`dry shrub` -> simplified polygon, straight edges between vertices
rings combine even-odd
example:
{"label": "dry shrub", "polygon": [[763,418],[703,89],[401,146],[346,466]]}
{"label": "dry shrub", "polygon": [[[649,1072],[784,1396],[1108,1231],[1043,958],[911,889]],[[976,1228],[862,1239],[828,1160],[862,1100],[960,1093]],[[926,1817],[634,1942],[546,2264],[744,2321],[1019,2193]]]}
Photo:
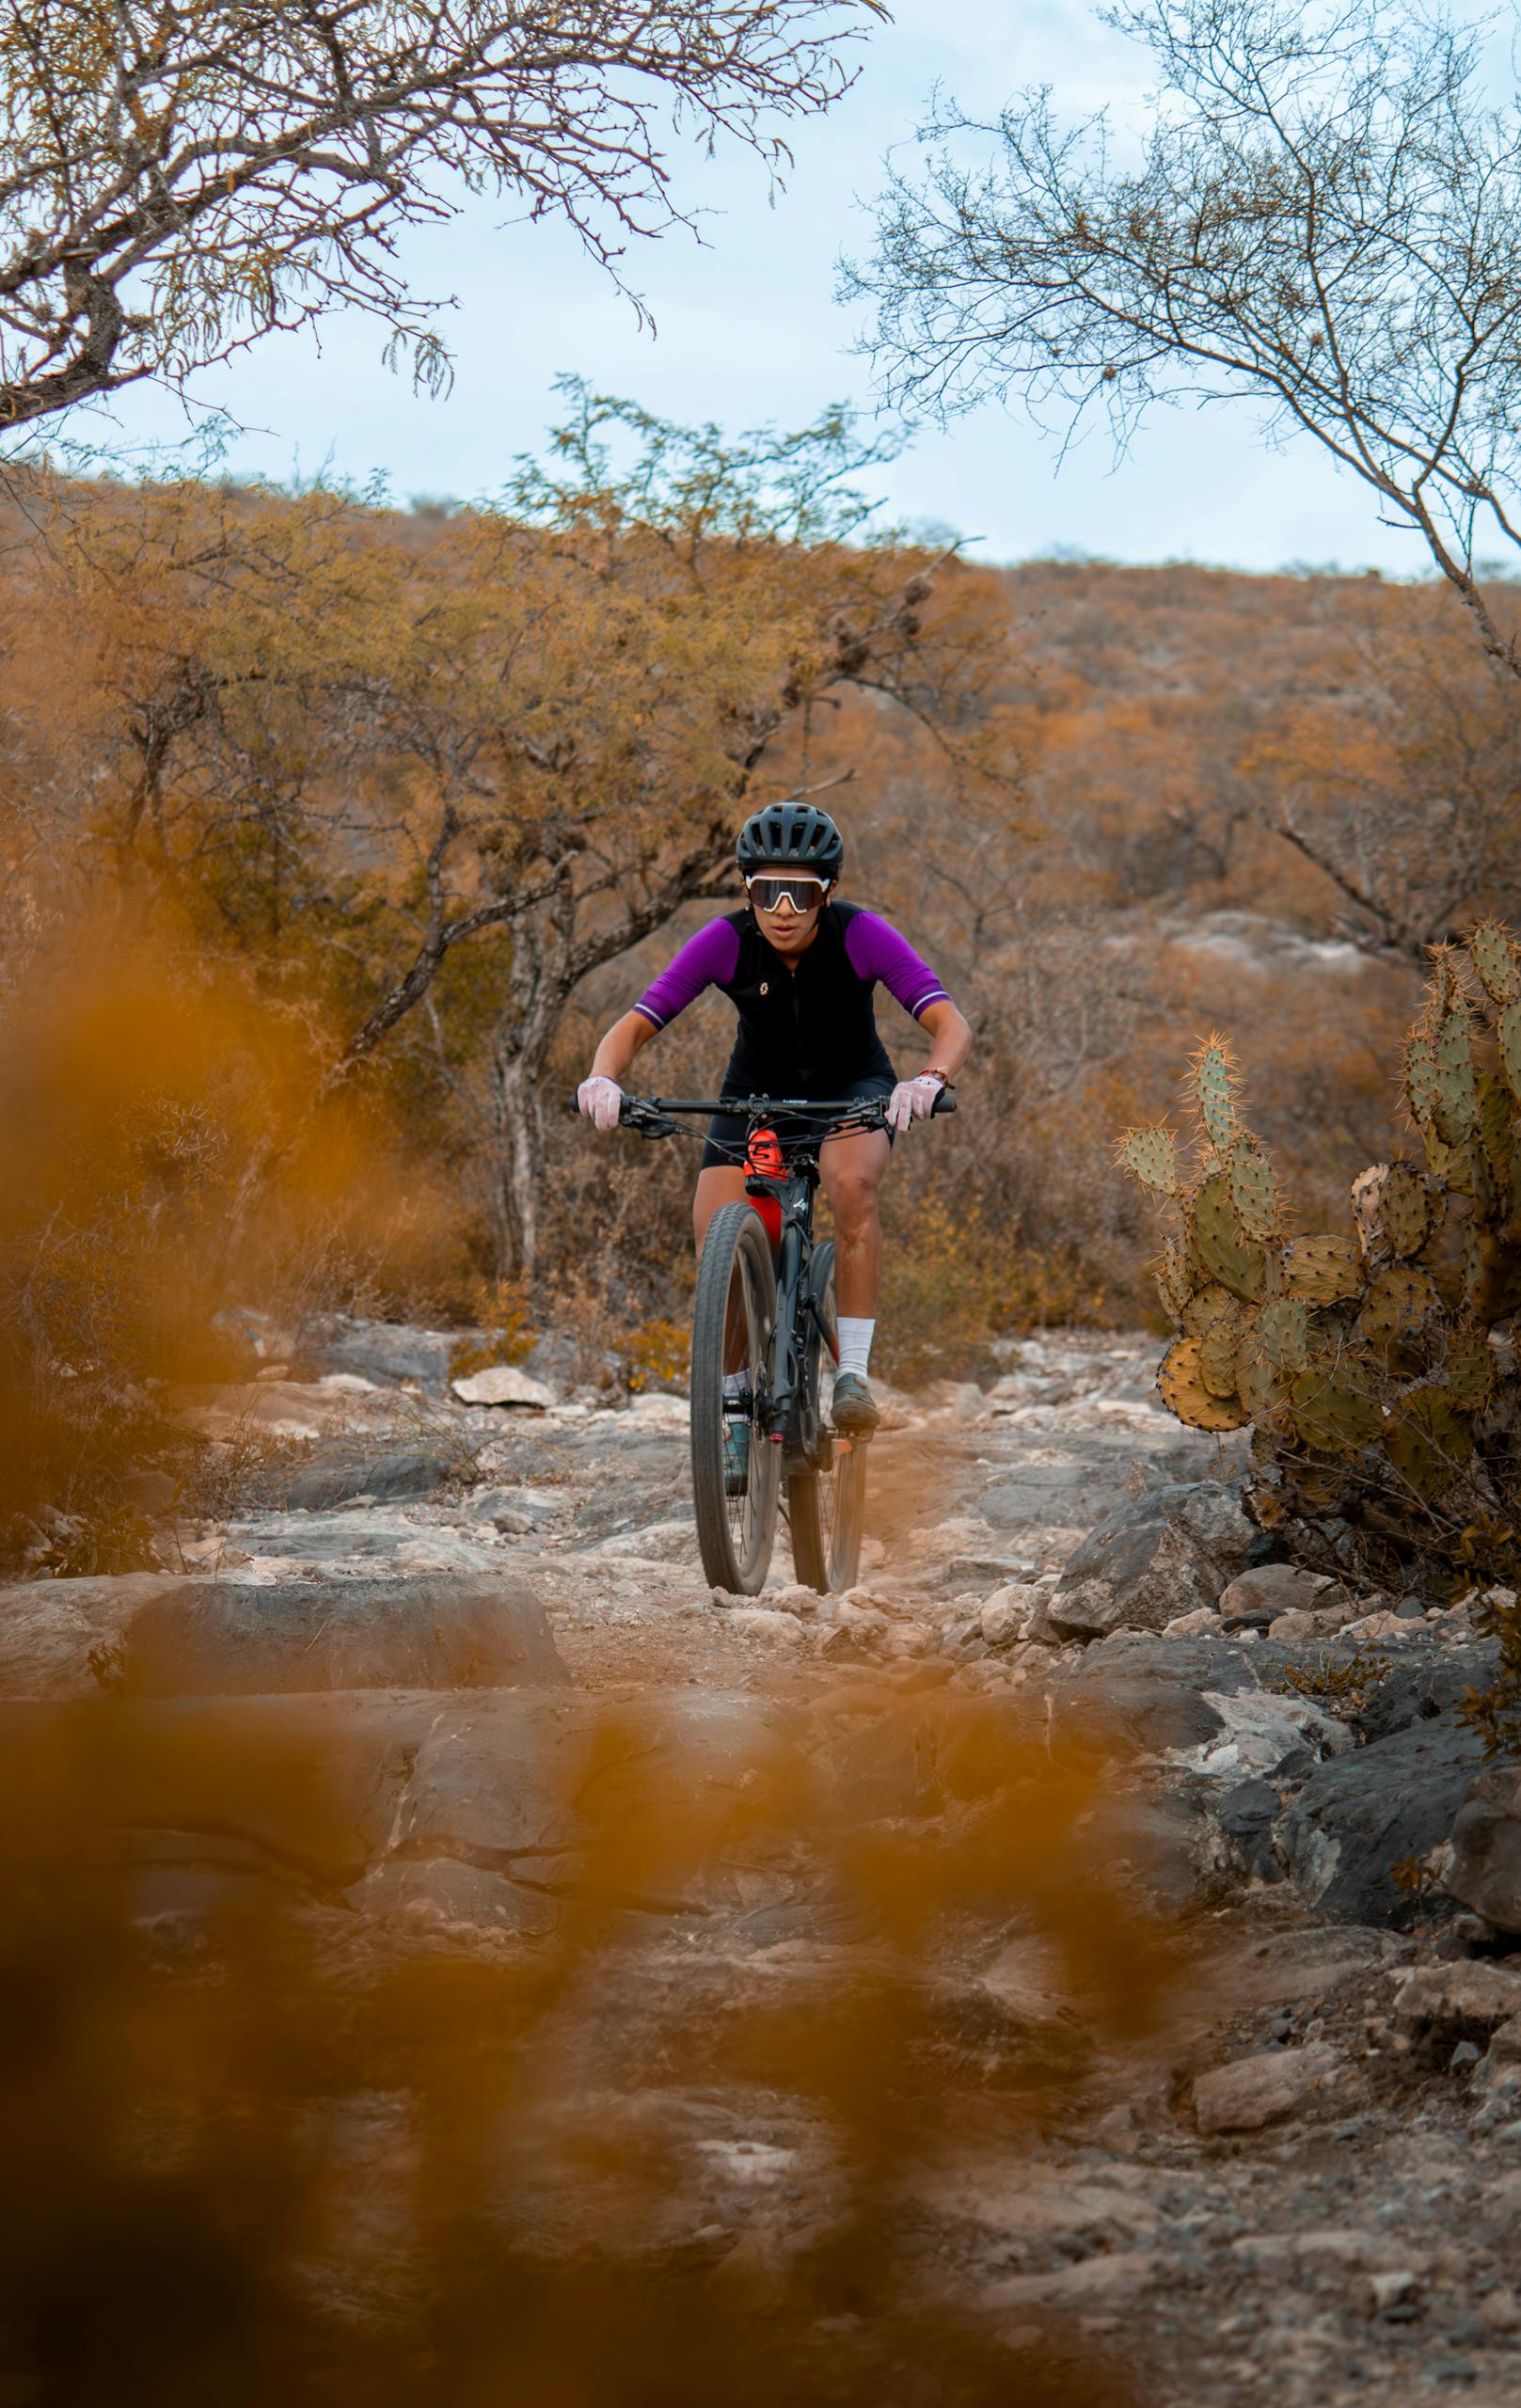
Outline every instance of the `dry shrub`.
{"label": "dry shrub", "polygon": [[0,1552],[53,1568],[128,1569],[146,1560],[142,1531],[130,1511],[144,1465],[182,1468],[191,1444],[178,1413],[178,1392],[188,1385],[251,1374],[254,1364],[230,1306],[266,1302],[289,1321],[352,1286],[358,1266],[426,1251],[436,1243],[439,1212],[415,1177],[398,1200],[384,1128],[352,1101],[314,1109],[322,1054],[304,1023],[262,1002],[234,972],[215,972],[168,942],[134,939],[109,924],[58,928],[55,946],[10,1011],[0,1105]]}
{"label": "dry shrub", "polygon": [[475,1281],[470,1295],[470,1318],[483,1333],[482,1338],[462,1339],[450,1354],[450,1377],[461,1379],[489,1367],[521,1365],[531,1356],[538,1332],[538,1324],[526,1281],[519,1277]]}
{"label": "dry shrub", "polygon": [[[1159,2036],[1180,1960],[1128,1886],[1139,1855],[1115,1756],[1021,1731],[1008,1715],[969,1702],[939,1730],[942,1808],[927,1822],[878,1821],[870,1772],[837,1792],[776,1725],[735,1750],[673,1741],[657,1705],[613,1710],[559,1754],[545,1814],[563,1843],[522,1869],[527,1897],[554,1903],[551,1936],[515,1942],[410,1917],[383,1929],[353,1910],[356,1769],[340,1725],[319,1750],[293,1700],[0,1710],[0,2090],[11,2191],[26,2206],[0,2264],[0,2362],[8,2397],[200,2408],[200,2402],[576,2402],[578,2408],[804,2408],[887,2399],[907,2408],[1122,2408],[1139,2399],[1134,2335],[1107,2364],[1090,2337],[983,2321],[903,2237],[924,2221],[924,2178],[961,2130],[987,2155],[990,2082],[1006,2152],[1069,2106],[1082,2073],[1015,2017],[990,2038],[960,1991],[938,1996],[934,1966],[946,1939],[1026,1933],[1110,2049]],[[770,2249],[692,2228],[714,2178],[703,2134],[800,2127],[818,2141],[811,2211]],[[794,1894],[803,1872],[871,1945],[789,1952],[758,1974],[714,1947],[710,1902],[758,1877]],[[881,1750],[913,1758],[911,1710],[882,1699]]]}
{"label": "dry shrub", "polygon": [[624,1358],[626,1385],[632,1394],[651,1389],[684,1387],[689,1376],[691,1338],[689,1326],[659,1316],[627,1332],[619,1342],[619,1351]]}
{"label": "dry shrub", "polygon": [[1017,1223],[993,1224],[979,1199],[957,1201],[933,1191],[909,1212],[890,1218],[881,1307],[880,1369],[895,1381],[911,1386],[934,1376],[960,1377],[987,1364],[990,1340],[1044,1326],[1094,1324],[1103,1317],[1104,1296],[1074,1250],[1025,1246]]}

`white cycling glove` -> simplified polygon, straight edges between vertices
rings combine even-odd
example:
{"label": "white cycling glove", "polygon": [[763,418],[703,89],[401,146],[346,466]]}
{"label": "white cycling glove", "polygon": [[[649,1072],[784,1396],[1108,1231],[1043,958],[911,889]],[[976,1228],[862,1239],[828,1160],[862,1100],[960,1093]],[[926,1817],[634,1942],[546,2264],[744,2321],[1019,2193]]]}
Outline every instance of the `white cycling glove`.
{"label": "white cycling glove", "polygon": [[895,1084],[889,1101],[887,1116],[889,1127],[896,1133],[904,1133],[914,1118],[930,1117],[936,1100],[943,1091],[943,1082],[933,1073],[923,1073],[911,1079]]}
{"label": "white cycling glove", "polygon": [[578,1110],[601,1132],[609,1132],[618,1128],[623,1091],[614,1081],[603,1074],[594,1074],[580,1084],[576,1094]]}

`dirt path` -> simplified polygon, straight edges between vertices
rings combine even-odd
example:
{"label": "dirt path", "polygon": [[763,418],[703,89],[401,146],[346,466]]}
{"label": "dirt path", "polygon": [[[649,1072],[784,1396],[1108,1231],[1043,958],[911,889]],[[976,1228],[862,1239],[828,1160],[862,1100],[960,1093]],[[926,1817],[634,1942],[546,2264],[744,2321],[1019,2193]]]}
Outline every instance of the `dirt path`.
{"label": "dirt path", "polygon": [[[579,1397],[538,1412],[457,1407],[438,1381],[411,1392],[355,1370],[198,1400],[209,1431],[257,1428],[307,1450],[271,1479],[319,1502],[266,1502],[174,1532],[166,1568],[299,1603],[362,1580],[449,1599],[508,1573],[543,1605],[570,1687],[375,1688],[277,1701],[374,1751],[405,1739],[345,1903],[382,1926],[484,1961],[544,1942],[573,1893],[552,1869],[572,1845],[536,1798],[550,1751],[608,1704],[642,1716],[641,1749],[677,1766],[694,1817],[742,1789],[768,1748],[910,1862],[962,1866],[1003,1789],[956,1752],[993,1733],[1007,1767],[1050,1760],[1101,1728],[1123,1739],[1124,1795],[1095,1801],[1114,1912],[1180,1923],[1180,1955],[1150,2025],[1117,2033],[1113,1956],[1091,1986],[1035,1920],[948,1905],[923,1927],[901,2047],[915,2138],[895,2168],[892,2247],[915,2295],[952,2302],[997,2334],[1036,2336],[1156,2402],[1513,2401],[1521,2390],[1521,2108],[1484,2046],[1510,2010],[1456,1996],[1418,2015],[1401,2006],[1411,1971],[1445,1964],[1521,1988],[1503,1957],[1386,1882],[1356,1915],[1332,1910],[1356,1849],[1314,1784],[1351,1781],[1383,1734],[1333,1694],[1314,1703],[1287,1676],[1306,1655],[1255,1631],[1062,1644],[1033,1637],[1069,1556],[1098,1520],[1139,1493],[1230,1475],[1220,1450],[1180,1431],[1154,1402],[1149,1341],[1059,1336],[1027,1345],[998,1386],[898,1401],[872,1451],[872,1534],[860,1589],[832,1601],[797,1589],[783,1551],[761,1599],[716,1600],[702,1584],[688,1498],[685,1404],[660,1396],[611,1410]],[[674,2153],[644,2243],[735,2268],[784,2265],[827,2227],[840,2184],[840,2132],[816,2094],[761,2075],[733,2036],[822,1976],[848,2007],[892,1947],[892,1912],[841,1882],[842,1856],[794,1832],[705,1866],[701,1892],[627,1901],[642,1951],[614,2036],[599,2026],[594,2087],[604,2130],[659,2125]],[[1421,1697],[1388,1744],[1442,1729],[1451,1634],[1416,1623],[1392,1644],[1379,1696],[1415,1682]],[[54,1583],[99,1633],[115,1612],[127,1714],[142,1640],[109,1584]],[[600,2213],[592,2178],[554,2206],[567,2232]]]}

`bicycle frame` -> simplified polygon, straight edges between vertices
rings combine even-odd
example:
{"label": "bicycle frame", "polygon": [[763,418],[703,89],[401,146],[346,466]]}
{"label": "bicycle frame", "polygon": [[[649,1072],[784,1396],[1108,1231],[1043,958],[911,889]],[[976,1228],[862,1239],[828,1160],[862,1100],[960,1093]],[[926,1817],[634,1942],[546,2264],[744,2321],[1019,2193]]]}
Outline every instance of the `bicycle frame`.
{"label": "bicycle frame", "polygon": [[785,1144],[795,1157],[780,1177],[749,1172],[744,1184],[750,1196],[773,1196],[781,1205],[782,1224],[776,1267],[777,1308],[770,1342],[770,1375],[768,1395],[759,1402],[759,1422],[769,1442],[783,1446],[783,1477],[790,1479],[827,1467],[832,1440],[806,1386],[805,1359],[807,1316],[815,1318],[821,1346],[830,1340],[812,1291],[814,1199],[819,1183],[818,1148],[832,1136],[885,1128],[885,1101],[878,1097],[824,1103],[803,1099],[663,1100],[625,1097],[621,1113],[622,1123],[646,1137],[659,1138],[678,1133],[677,1115],[727,1115],[747,1119],[747,1142],[756,1130],[788,1119],[829,1120],[816,1136],[790,1134]]}
{"label": "bicycle frame", "polygon": [[770,1391],[763,1408],[763,1425],[769,1439],[784,1446],[783,1473],[788,1479],[816,1467],[822,1425],[804,1381],[804,1328],[809,1314],[817,1322],[821,1345],[829,1340],[812,1291],[810,1276],[815,1248],[813,1230],[814,1196],[820,1178],[816,1162],[809,1162],[781,1180],[756,1176],[746,1178],[747,1194],[768,1193],[778,1196],[782,1208],[782,1234],[777,1264],[777,1317],[772,1338]]}

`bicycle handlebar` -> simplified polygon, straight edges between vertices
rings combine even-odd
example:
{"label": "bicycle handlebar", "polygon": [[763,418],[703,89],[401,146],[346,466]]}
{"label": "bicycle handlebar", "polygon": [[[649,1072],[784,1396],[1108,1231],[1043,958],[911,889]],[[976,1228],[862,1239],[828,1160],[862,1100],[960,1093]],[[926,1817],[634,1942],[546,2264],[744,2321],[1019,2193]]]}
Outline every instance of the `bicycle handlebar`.
{"label": "bicycle handlebar", "polygon": [[[782,1114],[793,1117],[836,1118],[886,1113],[887,1096],[849,1098],[829,1101],[763,1097],[678,1100],[625,1096],[622,1100],[620,1117],[626,1126],[632,1116],[640,1113],[713,1115],[750,1118]],[[957,1107],[955,1096],[943,1087],[932,1105],[931,1117],[953,1113]]]}

